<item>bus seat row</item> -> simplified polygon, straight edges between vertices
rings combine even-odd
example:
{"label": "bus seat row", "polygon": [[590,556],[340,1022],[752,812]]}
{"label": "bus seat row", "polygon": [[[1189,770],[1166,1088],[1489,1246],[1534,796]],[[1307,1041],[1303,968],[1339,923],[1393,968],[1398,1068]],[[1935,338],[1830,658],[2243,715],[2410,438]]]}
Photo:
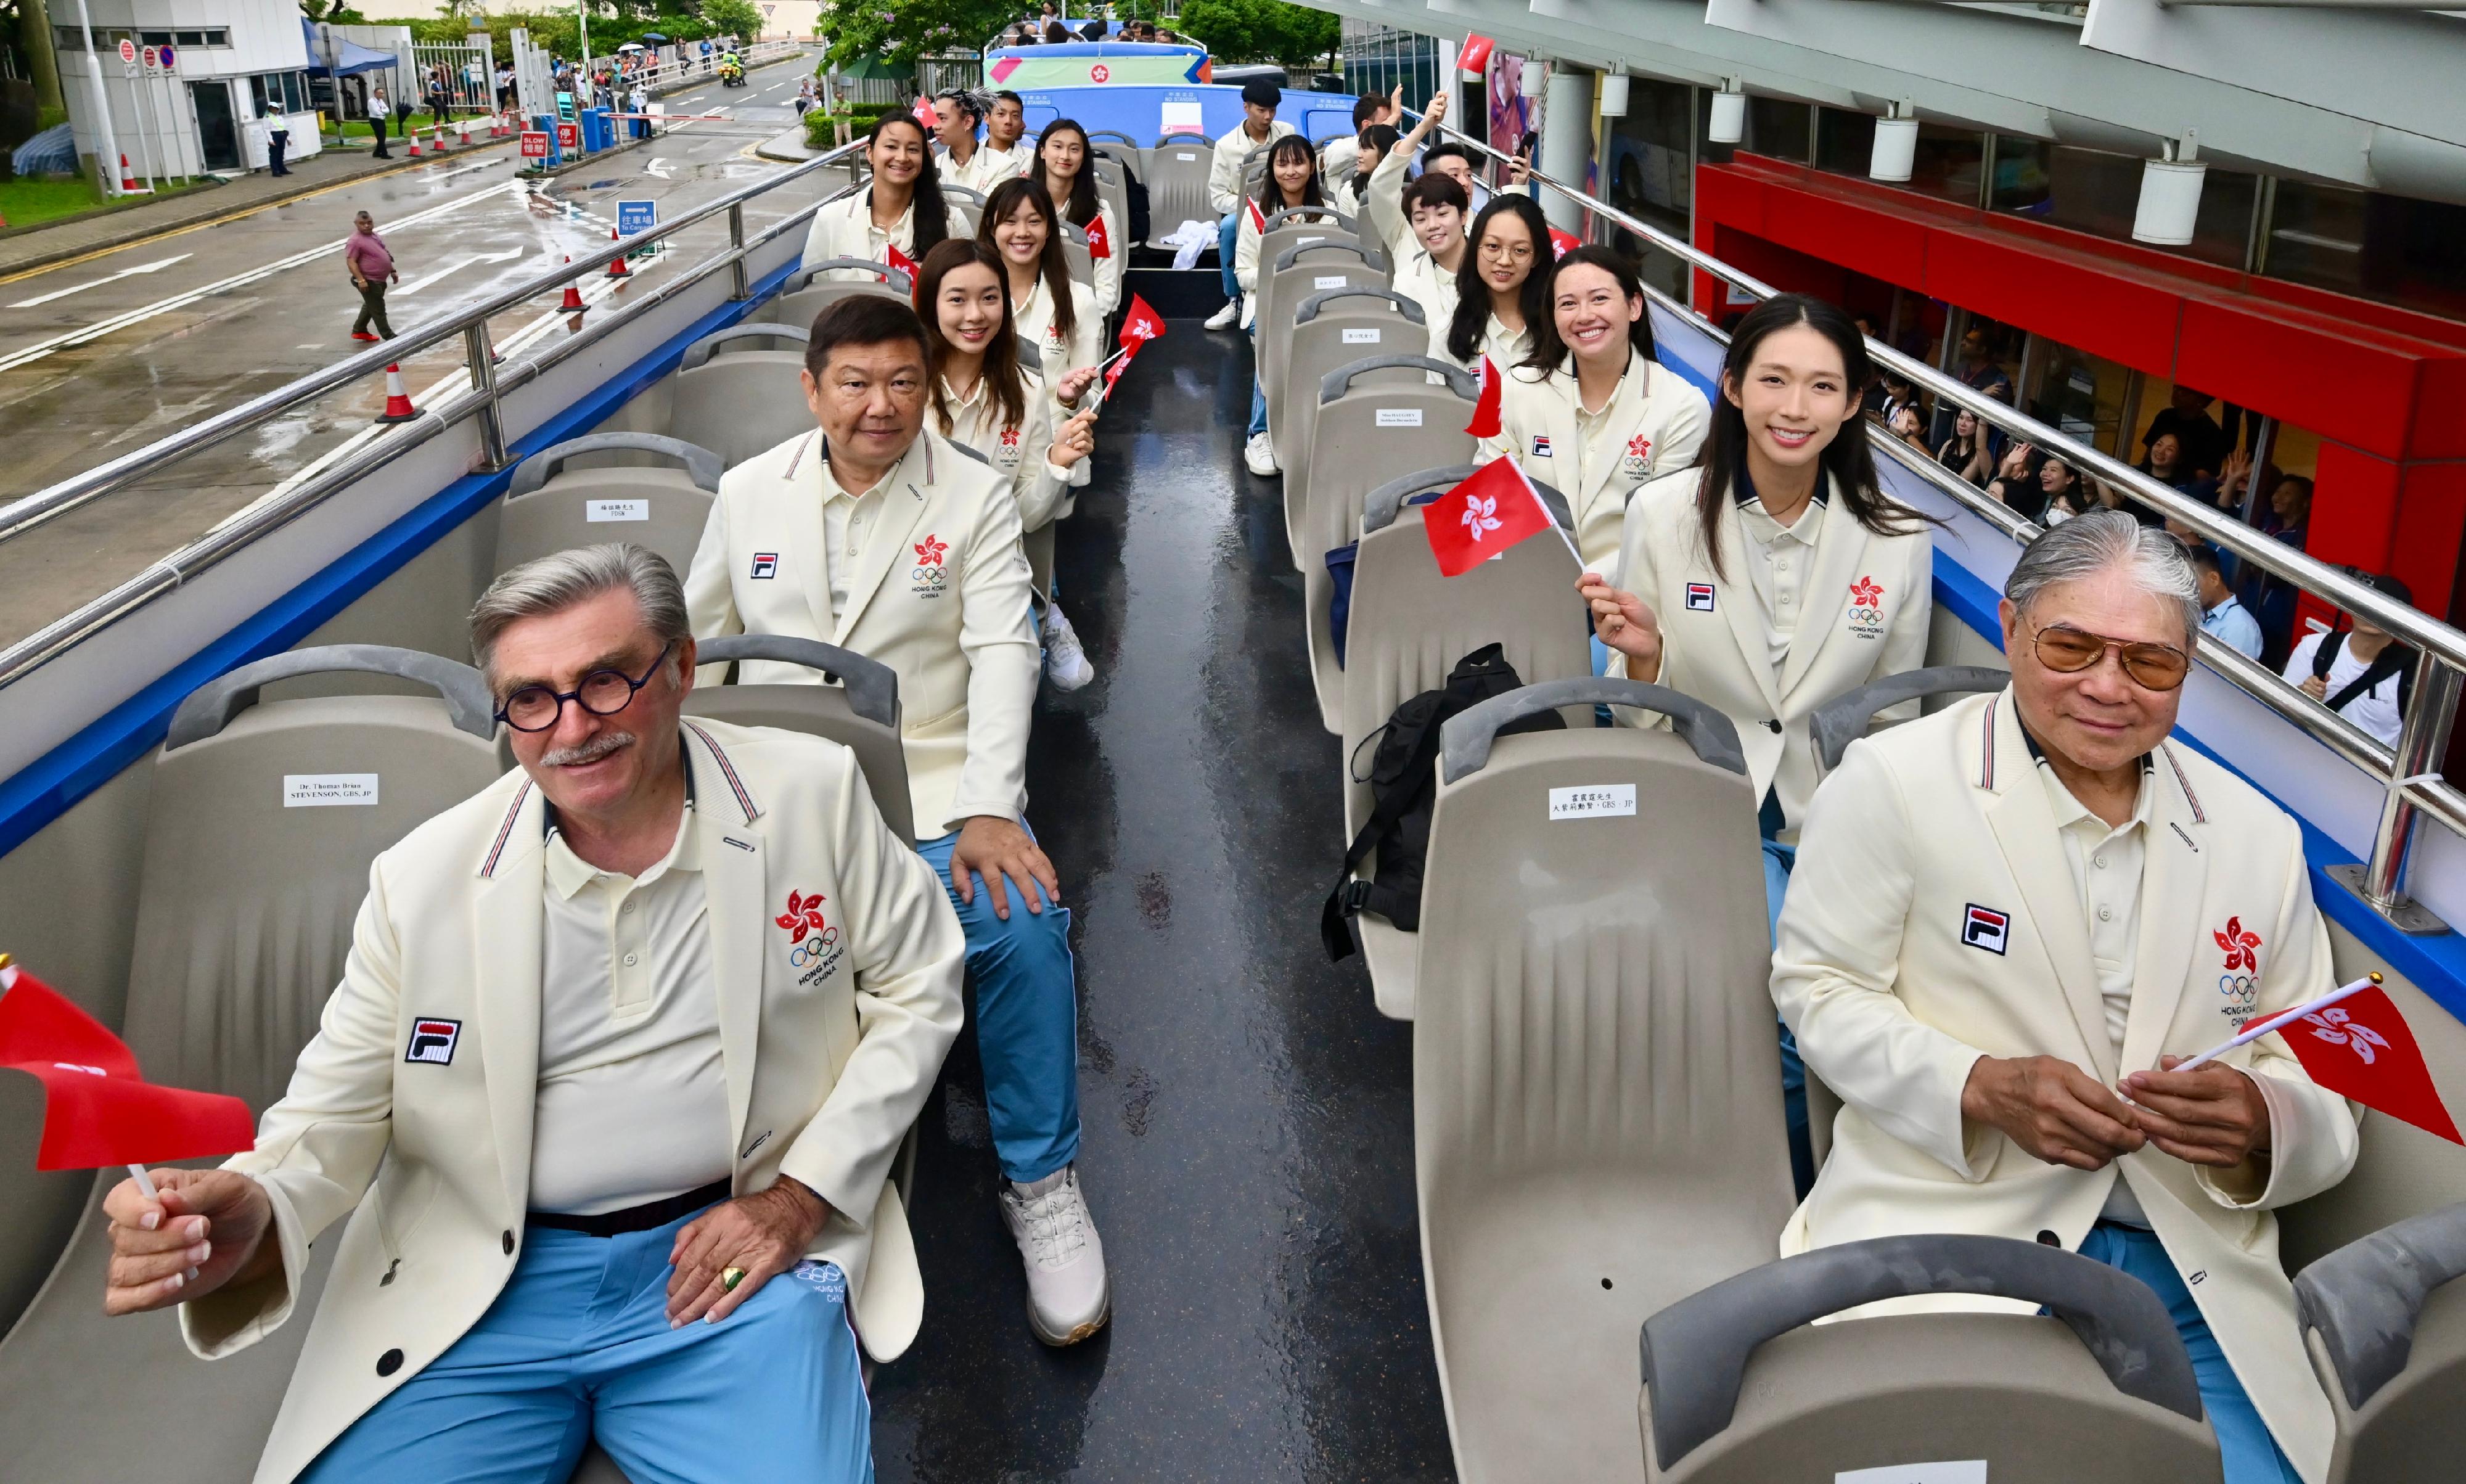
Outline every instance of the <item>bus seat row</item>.
{"label": "bus seat row", "polygon": [[1222,218],[1210,201],[1208,188],[1213,160],[1211,142],[1203,139],[1160,138],[1147,154],[1140,176],[1148,191],[1152,238],[1172,236],[1185,220],[1213,224]]}
{"label": "bus seat row", "polygon": [[1317,405],[1314,394],[1291,395],[1290,388],[1315,389],[1328,372],[1371,355],[1424,353],[1429,333],[1421,304],[1381,285],[1347,285],[1309,291],[1294,307],[1292,326],[1273,383],[1265,384],[1268,402],[1269,430],[1279,464],[1289,478],[1315,432]]}
{"label": "bus seat row", "polygon": [[[842,298],[866,294],[910,302],[913,288],[909,274],[884,262],[840,256],[794,271],[777,293],[754,309],[744,322],[791,326],[809,330],[818,313]],[[877,275],[866,280],[838,280],[821,277],[841,270],[854,270]]]}
{"label": "bus seat row", "polygon": [[[719,455],[724,467],[731,467],[813,426],[813,416],[800,386],[808,325],[745,322],[716,330],[686,347],[677,371],[640,391],[594,431],[655,434],[682,440]],[[782,349],[753,348],[763,342],[784,345]]]}

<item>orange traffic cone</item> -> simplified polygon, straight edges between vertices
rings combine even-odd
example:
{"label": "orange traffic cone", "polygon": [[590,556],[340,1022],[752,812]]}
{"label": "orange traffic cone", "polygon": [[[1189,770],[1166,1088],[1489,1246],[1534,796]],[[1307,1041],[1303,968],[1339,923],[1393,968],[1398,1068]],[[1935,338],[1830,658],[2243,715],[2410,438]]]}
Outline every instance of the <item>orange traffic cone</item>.
{"label": "orange traffic cone", "polygon": [[141,190],[132,175],[127,158],[124,152],[120,155],[121,176],[121,190],[123,193],[134,193]]}
{"label": "orange traffic cone", "polygon": [[[630,278],[630,274],[625,255],[621,254],[612,260],[605,277],[614,280]],[[611,233],[612,240],[620,240],[618,230],[612,226]]]}
{"label": "orange traffic cone", "polygon": [[406,390],[398,365],[391,364],[387,367],[387,396],[384,411],[376,420],[380,424],[399,423],[413,420],[418,416]]}
{"label": "orange traffic cone", "polygon": [[418,130],[415,129],[408,130],[409,145],[408,157],[413,158],[422,158],[424,153],[420,146]]}
{"label": "orange traffic cone", "polygon": [[[580,295],[577,281],[569,281],[565,287],[563,300],[560,306],[560,312],[581,313],[587,308]],[[566,256],[565,262],[570,266],[571,257]]]}

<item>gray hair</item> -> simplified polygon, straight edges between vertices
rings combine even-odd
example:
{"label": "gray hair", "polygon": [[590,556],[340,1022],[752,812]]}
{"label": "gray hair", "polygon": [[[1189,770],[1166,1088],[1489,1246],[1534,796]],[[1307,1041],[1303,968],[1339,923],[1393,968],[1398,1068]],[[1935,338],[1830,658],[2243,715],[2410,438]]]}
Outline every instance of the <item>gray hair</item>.
{"label": "gray hair", "polygon": [[662,556],[638,544],[611,543],[572,549],[526,562],[500,574],[482,594],[468,617],[473,654],[484,676],[490,672],[495,645],[507,628],[520,620],[563,611],[608,592],[623,590],[635,596],[645,626],[669,645],[690,638],[691,628],[682,585],[673,568]]}
{"label": "gray hair", "polygon": [[2003,595],[2024,615],[2049,587],[2082,579],[2115,567],[2126,568],[2142,591],[2179,609],[2188,645],[2196,640],[2204,613],[2197,577],[2181,540],[2161,529],[2145,527],[2125,510],[2095,508],[2050,528],[2029,543],[2006,579]]}

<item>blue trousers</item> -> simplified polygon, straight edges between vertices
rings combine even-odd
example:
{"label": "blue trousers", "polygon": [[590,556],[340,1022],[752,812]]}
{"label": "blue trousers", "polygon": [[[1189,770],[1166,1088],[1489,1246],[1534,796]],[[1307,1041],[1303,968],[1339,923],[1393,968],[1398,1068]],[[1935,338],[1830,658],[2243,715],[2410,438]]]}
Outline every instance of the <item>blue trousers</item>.
{"label": "blue trousers", "polygon": [[2299,1476],[2275,1443],[2224,1355],[2174,1265],[2154,1231],[2099,1221],[2082,1242],[2080,1253],[2129,1274],[2158,1293],[2189,1353],[2205,1409],[2220,1445],[2225,1484],[2300,1484]]}
{"label": "blue trousers", "polygon": [[[1254,436],[1267,432],[1268,425],[1267,406],[1264,393],[1263,382],[1254,369],[1252,403],[1245,437]],[[1255,368],[1256,343],[1256,326],[1247,331],[1253,343]]]}
{"label": "blue trousers", "polygon": [[1009,918],[998,917],[982,880],[975,881],[974,902],[962,902],[950,885],[950,864],[956,832],[918,843],[918,852],[935,871],[960,920],[967,943],[967,973],[975,994],[976,1029],[989,1121],[999,1164],[1006,1179],[1026,1184],[1051,1174],[1074,1160],[1080,1137],[1077,1088],[1075,967],[1067,941],[1070,919],[1068,911],[1048,902],[1041,914],[1026,911],[1014,884],[1004,881],[1001,888],[1009,897]]}
{"label": "blue trousers", "polygon": [[[1802,1202],[1812,1188],[1815,1174],[1804,1063],[1789,1026],[1783,1022],[1779,1028],[1785,1126],[1796,1192]],[[1768,838],[1761,841],[1761,856],[1771,938],[1777,943],[1778,923],[1795,856],[1795,848]]]}
{"label": "blue trousers", "polygon": [[1235,211],[1224,215],[1221,220],[1219,244],[1222,283],[1226,299],[1237,301],[1241,292],[1235,271],[1235,265],[1242,211],[1238,206]]}
{"label": "blue trousers", "polygon": [[305,1484],[563,1484],[593,1436],[633,1480],[735,1481],[756,1474],[834,1484],[871,1484],[870,1416],[840,1269],[813,1262],[770,1280],[724,1321],[670,1328],[664,1311],[670,1248],[690,1215],[660,1228],[610,1238],[532,1227],[507,1285],[478,1322],[438,1358],[351,1425],[301,1476]]}

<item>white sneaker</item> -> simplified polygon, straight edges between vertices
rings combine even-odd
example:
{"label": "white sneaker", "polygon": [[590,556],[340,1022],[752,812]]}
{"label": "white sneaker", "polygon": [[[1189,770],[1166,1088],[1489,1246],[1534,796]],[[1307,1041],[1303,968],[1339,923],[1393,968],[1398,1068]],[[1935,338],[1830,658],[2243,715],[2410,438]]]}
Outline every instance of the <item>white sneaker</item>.
{"label": "white sneaker", "polygon": [[1215,330],[1233,327],[1239,319],[1241,304],[1238,297],[1228,301],[1222,308],[1206,320],[1204,328]]}
{"label": "white sneaker", "polygon": [[1280,474],[1270,437],[1267,433],[1263,432],[1249,437],[1245,448],[1244,459],[1249,472],[1260,477],[1274,477]]}
{"label": "white sneaker", "polygon": [[1077,635],[1057,603],[1049,602],[1045,605],[1043,631],[1045,651],[1044,658],[1045,672],[1056,687],[1064,691],[1074,691],[1091,682],[1095,672]]}
{"label": "white sneaker", "polygon": [[1022,1254],[1028,1289],[1028,1314],[1035,1336],[1047,1346],[1064,1346],[1083,1341],[1104,1326],[1110,1316],[1110,1294],[1102,1245],[1071,1165],[1028,1185],[1003,1180],[998,1196],[1001,1214]]}

